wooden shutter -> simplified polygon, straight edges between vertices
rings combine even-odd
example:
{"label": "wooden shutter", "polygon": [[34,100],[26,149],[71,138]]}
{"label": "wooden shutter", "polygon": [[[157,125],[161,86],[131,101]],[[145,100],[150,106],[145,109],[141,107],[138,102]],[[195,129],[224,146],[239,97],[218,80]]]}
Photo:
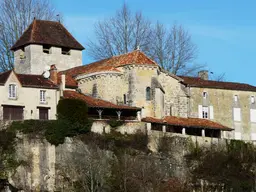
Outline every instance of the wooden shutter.
{"label": "wooden shutter", "polygon": [[3,106],[3,119],[6,120],[22,120],[23,118],[23,107],[17,106]]}
{"label": "wooden shutter", "polygon": [[49,119],[48,114],[48,108],[39,108],[39,119],[42,120],[48,120]]}
{"label": "wooden shutter", "polygon": [[10,116],[9,107],[8,106],[4,106],[3,109],[3,120],[10,120]]}

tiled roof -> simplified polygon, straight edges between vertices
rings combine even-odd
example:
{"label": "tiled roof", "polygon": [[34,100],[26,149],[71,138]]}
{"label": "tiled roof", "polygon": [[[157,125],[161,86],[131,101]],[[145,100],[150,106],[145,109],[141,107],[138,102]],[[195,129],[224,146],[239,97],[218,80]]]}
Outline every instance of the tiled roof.
{"label": "tiled roof", "polygon": [[122,66],[130,64],[139,65],[148,65],[159,66],[155,62],[148,57],[142,52],[138,50],[135,50],[135,51],[125,54],[117,56],[113,56],[113,57],[94,62],[90,64],[73,68],[66,71],[65,70],[66,73],[73,77],[78,75],[81,74],[87,74],[104,71],[114,71],[118,72],[120,71],[115,68]]}
{"label": "tiled roof", "polygon": [[0,85],[4,85],[8,78],[11,72],[11,70],[1,73],[0,74]]}
{"label": "tiled roof", "polygon": [[[67,88],[78,88],[77,81],[69,75],[64,73],[65,74],[65,81],[66,79],[65,86]],[[64,72],[58,72],[58,85],[62,84],[61,83],[61,76],[63,73]]]}
{"label": "tiled roof", "polygon": [[61,23],[52,21],[38,20],[34,20],[30,26],[26,29],[22,35],[18,40],[13,46],[10,50],[16,50],[21,47],[25,45],[32,44],[49,45],[53,46],[70,48],[72,49],[83,50],[84,48],[67,30]]}
{"label": "tiled roof", "polygon": [[140,108],[127,106],[123,105],[117,105],[107,101],[99,99],[86,95],[79,93],[75,91],[66,90],[65,92],[64,90],[64,98],[77,99],[79,99],[85,101],[89,107],[98,108],[109,108],[118,109],[123,110],[121,109],[128,110],[140,110]]}
{"label": "tiled roof", "polygon": [[187,128],[198,128],[215,129],[219,129],[227,131],[229,131],[234,130],[221,124],[207,119],[195,118],[186,118],[170,116],[166,116],[165,118],[161,119],[150,117],[143,118],[142,121],[147,122],[162,124],[177,126],[179,126]]}
{"label": "tiled roof", "polygon": [[57,89],[59,87],[50,80],[45,78],[41,75],[36,75],[20,74],[16,74],[16,75],[18,78],[23,87],[27,87],[40,88]]}
{"label": "tiled roof", "polygon": [[[23,74],[16,74],[14,71],[14,73],[23,87],[43,88],[52,89],[56,89],[59,87],[51,81],[52,80],[46,79],[41,75],[37,75]],[[0,85],[4,85],[6,82],[8,78],[12,71],[13,70],[9,70],[9,71],[2,73],[0,73]]]}
{"label": "tiled roof", "polygon": [[213,81],[211,80],[204,80],[198,77],[178,76],[184,80],[183,84],[184,83],[192,87],[212,88],[221,89],[235,90],[252,91],[256,91],[256,87],[251,85],[247,84],[232,82]]}

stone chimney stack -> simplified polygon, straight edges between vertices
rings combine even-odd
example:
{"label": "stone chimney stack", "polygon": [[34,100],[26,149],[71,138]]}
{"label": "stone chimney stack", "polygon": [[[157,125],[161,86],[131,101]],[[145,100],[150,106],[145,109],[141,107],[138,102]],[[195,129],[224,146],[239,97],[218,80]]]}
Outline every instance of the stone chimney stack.
{"label": "stone chimney stack", "polygon": [[51,65],[50,70],[50,79],[53,83],[57,84],[58,82],[57,69],[55,65]]}
{"label": "stone chimney stack", "polygon": [[208,80],[209,79],[208,75],[208,71],[207,70],[203,70],[198,72],[198,77],[204,80]]}

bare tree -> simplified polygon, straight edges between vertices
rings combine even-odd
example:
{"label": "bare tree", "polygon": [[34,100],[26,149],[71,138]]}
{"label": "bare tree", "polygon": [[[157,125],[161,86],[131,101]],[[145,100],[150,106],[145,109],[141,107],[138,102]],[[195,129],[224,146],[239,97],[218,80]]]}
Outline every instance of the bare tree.
{"label": "bare tree", "polygon": [[51,20],[55,18],[55,10],[51,5],[49,0],[2,0],[0,3],[0,71],[4,71],[13,68],[13,54],[10,50],[11,46],[16,42],[23,32],[33,20],[34,18],[38,19],[42,19]]}
{"label": "bare tree", "polygon": [[175,74],[180,74],[184,75],[191,74],[204,67],[203,65],[193,64],[192,63],[197,54],[197,46],[192,42],[191,35],[180,25],[174,24],[170,30],[167,30],[166,27],[158,22],[154,27],[149,20],[145,19],[141,12],[132,13],[125,3],[120,11],[119,9],[114,17],[98,22],[95,27],[96,42],[89,42],[88,44],[90,57],[91,55],[93,59],[102,59],[132,51],[138,48],[144,52],[157,62],[162,68]]}
{"label": "bare tree", "polygon": [[130,11],[128,7],[124,4],[121,10],[117,11],[115,17],[101,21],[96,24],[94,29],[96,37],[96,42],[89,41],[88,45],[89,49],[89,54],[95,59],[102,59],[107,58],[112,56],[126,53],[134,50],[139,47],[146,52],[149,48],[150,42],[150,38],[152,33],[151,28],[151,22],[143,17],[143,16],[139,11],[134,14]]}
{"label": "bare tree", "polygon": [[150,51],[148,53],[162,68],[174,74],[185,75],[192,74],[196,71],[202,69],[205,65],[192,64],[193,60],[197,57],[197,47],[192,41],[191,36],[188,32],[182,25],[174,24],[169,30],[162,24],[158,22],[155,26],[153,32]]}

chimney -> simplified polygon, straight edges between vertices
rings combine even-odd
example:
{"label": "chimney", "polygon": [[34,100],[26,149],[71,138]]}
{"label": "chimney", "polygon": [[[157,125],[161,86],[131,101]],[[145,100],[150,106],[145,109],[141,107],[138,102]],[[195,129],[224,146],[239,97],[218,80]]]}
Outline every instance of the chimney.
{"label": "chimney", "polygon": [[50,79],[53,83],[57,84],[58,82],[57,69],[55,65],[51,65],[50,68]]}
{"label": "chimney", "polygon": [[61,74],[61,81],[60,92],[60,96],[63,96],[63,92],[65,89],[66,80],[65,77],[66,79],[65,74]]}
{"label": "chimney", "polygon": [[207,70],[203,70],[198,72],[198,77],[204,80],[208,80],[208,71]]}

